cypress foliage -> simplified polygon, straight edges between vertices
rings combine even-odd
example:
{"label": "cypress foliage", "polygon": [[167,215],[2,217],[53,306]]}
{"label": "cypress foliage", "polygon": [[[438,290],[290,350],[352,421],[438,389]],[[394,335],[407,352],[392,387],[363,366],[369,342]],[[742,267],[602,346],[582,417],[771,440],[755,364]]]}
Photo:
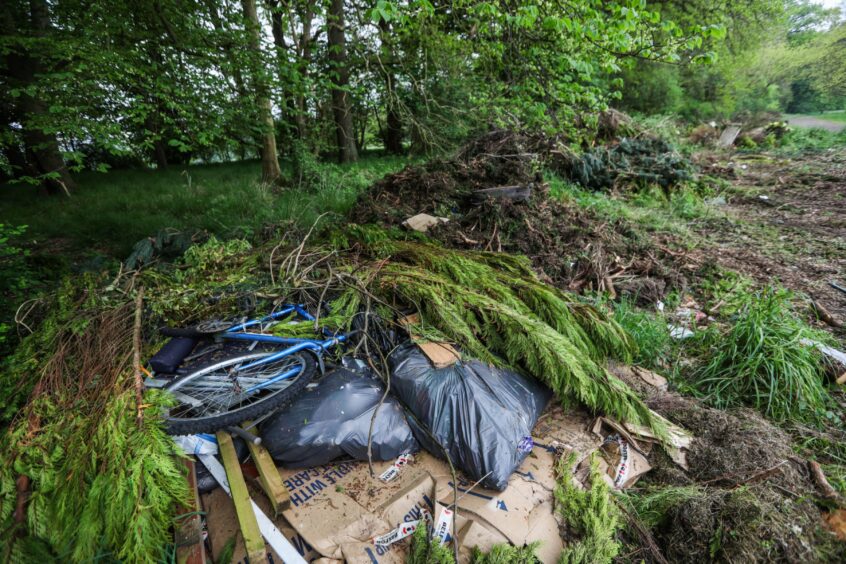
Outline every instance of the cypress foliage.
{"label": "cypress foliage", "polygon": [[578,540],[567,545],[559,557],[559,564],[610,564],[619,552],[620,544],[616,539],[616,533],[621,524],[620,509],[615,505],[610,489],[601,476],[595,456],[591,461],[591,484],[588,490],[581,490],[573,483],[572,472],[576,456],[572,452],[568,459],[559,461],[557,468],[558,479],[554,493],[557,511],[563,518],[572,532],[579,536]]}
{"label": "cypress foliage", "polygon": [[[648,409],[626,384],[609,373],[601,363],[610,355],[626,362],[632,358],[633,342],[621,327],[596,308],[539,281],[525,258],[496,253],[464,252],[447,249],[425,242],[381,239],[368,230],[368,240],[358,240],[359,247],[376,260],[370,267],[355,266],[358,279],[373,281],[368,288],[386,302],[412,306],[421,314],[421,323],[414,331],[430,340],[447,340],[458,344],[468,355],[496,365],[507,365],[526,372],[548,384],[563,402],[575,401],[597,411],[622,420],[649,425],[659,433],[663,431]],[[346,310],[361,303],[360,289],[350,287],[334,303],[333,311]]]}

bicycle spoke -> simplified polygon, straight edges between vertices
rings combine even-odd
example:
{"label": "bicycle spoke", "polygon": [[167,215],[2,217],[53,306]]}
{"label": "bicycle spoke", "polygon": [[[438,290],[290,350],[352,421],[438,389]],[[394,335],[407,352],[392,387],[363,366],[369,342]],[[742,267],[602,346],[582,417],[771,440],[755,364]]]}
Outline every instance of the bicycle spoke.
{"label": "bicycle spoke", "polygon": [[[274,378],[303,366],[300,358],[296,356],[289,356],[266,363],[255,365],[259,358],[245,359],[230,365],[224,365],[174,386],[172,391],[179,404],[170,410],[171,417],[184,418],[196,418],[216,415],[244,407],[261,400],[270,395],[286,388],[295,380],[295,376],[269,383]],[[245,365],[253,365],[244,370],[240,368]]]}

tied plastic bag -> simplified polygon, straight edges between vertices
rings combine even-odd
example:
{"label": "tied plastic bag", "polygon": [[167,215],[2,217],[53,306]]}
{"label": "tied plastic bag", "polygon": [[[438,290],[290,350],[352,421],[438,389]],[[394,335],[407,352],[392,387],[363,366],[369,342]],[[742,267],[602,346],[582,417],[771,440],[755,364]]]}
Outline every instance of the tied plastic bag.
{"label": "tied plastic bag", "polygon": [[425,428],[430,430],[437,443],[413,421],[412,427],[420,444],[433,455],[443,458],[443,453],[437,442],[446,449],[453,464],[486,488],[504,490],[510,476],[532,450],[532,429],[552,395],[550,390],[532,378],[510,371],[493,367],[475,360],[463,360],[445,368],[436,369],[416,345],[410,344],[397,349],[390,357],[392,389]]}
{"label": "tied plastic bag", "polygon": [[[359,374],[343,368],[338,368],[300,395],[291,406],[278,412],[261,425],[262,442],[273,458],[287,467],[300,468],[324,465],[343,455],[358,460],[367,460],[367,447],[372,415],[380,401],[385,389],[381,381],[369,374]],[[372,458],[379,461],[393,460],[402,454],[416,452],[419,448],[399,403],[389,396],[380,407],[373,427],[372,446]]]}

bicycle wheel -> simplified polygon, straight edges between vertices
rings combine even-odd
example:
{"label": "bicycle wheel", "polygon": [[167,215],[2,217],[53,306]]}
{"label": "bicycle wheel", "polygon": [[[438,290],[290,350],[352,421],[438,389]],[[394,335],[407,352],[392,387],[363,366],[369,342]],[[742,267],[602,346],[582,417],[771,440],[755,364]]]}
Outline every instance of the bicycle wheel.
{"label": "bicycle wheel", "polygon": [[[170,409],[166,417],[166,431],[171,435],[209,433],[253,419],[288,403],[301,392],[314,376],[316,371],[316,362],[312,354],[304,353],[290,355],[264,364],[252,365],[257,361],[277,353],[262,352],[231,358],[204,368],[175,380],[164,389],[173,395],[177,404]],[[287,375],[285,379],[271,382],[276,376]]]}

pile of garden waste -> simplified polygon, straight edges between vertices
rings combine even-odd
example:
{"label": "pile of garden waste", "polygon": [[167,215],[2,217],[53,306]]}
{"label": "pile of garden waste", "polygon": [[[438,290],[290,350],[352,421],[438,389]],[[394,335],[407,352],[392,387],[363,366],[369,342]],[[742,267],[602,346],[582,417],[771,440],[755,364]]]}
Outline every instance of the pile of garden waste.
{"label": "pile of garden waste", "polygon": [[[509,132],[494,132],[468,145],[454,157],[392,174],[361,195],[347,222],[326,222],[294,237],[290,232],[258,241],[209,239],[191,246],[174,262],[155,262],[137,270],[79,275],[36,303],[26,321],[32,332],[2,367],[4,437],[0,451],[0,510],[4,560],[89,562],[93,561],[160,562],[178,557],[173,533],[195,504],[185,476],[183,451],[165,431],[161,416],[173,402],[165,391],[137,384],[149,376],[141,366],[167,342],[157,328],[190,326],[205,320],[262,316],[285,303],[300,304],[318,319],[289,331],[354,333],[358,336],[327,356],[327,378],[355,358],[407,414],[424,401],[390,392],[399,349],[444,342],[486,375],[525,380],[552,399],[527,437],[520,461],[550,476],[550,483],[516,486],[522,466],[499,496],[482,477],[468,481],[470,463],[444,455],[452,446],[423,420],[408,421],[423,449],[416,463],[431,476],[443,471],[447,494],[437,484],[396,482],[438,494],[430,515],[435,526],[447,505],[465,515],[460,534],[433,539],[426,526],[378,555],[386,561],[530,561],[605,562],[613,561],[798,560],[844,556],[821,528],[814,479],[784,433],[751,410],[720,411],[670,390],[660,377],[630,367],[638,347],[605,306],[578,294],[588,290],[625,293],[628,287],[652,287],[661,295],[686,284],[664,256],[624,224],[609,225],[551,195],[541,172],[556,149],[548,142]],[[548,526],[546,545],[482,515],[486,508],[505,514],[511,488],[528,487],[538,496],[529,514]],[[300,555],[349,559],[360,543],[306,533],[298,528],[315,510],[295,505],[282,515],[304,543]],[[354,475],[320,494],[379,499],[367,461],[351,465],[348,459],[311,475]],[[420,212],[447,219],[424,233],[402,228],[403,221]],[[233,557],[241,538],[211,538],[216,562]],[[478,197],[478,189],[526,187],[529,199]],[[315,496],[291,469],[282,472],[292,496]],[[203,495],[204,502],[228,503],[219,489]],[[663,145],[644,145],[668,166]],[[369,458],[382,471],[394,462]],[[643,476],[626,466],[643,464]],[[568,439],[561,429],[578,429]]]}

